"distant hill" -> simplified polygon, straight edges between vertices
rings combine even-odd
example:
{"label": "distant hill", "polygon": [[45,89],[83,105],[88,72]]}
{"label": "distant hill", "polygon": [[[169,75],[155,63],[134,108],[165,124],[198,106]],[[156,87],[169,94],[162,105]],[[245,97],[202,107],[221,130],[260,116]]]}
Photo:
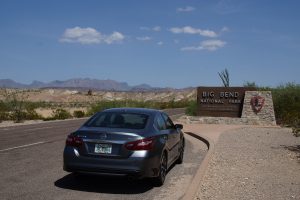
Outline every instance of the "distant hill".
{"label": "distant hill", "polygon": [[150,87],[152,86],[146,84],[142,84],[134,86],[129,86],[128,83],[124,82],[120,82],[112,80],[102,80],[86,78],[73,78],[75,79],[71,79],[63,81],[56,80],[51,82],[46,83],[38,81],[34,81],[30,84],[24,84],[13,81],[15,80],[7,79],[0,79],[0,87],[3,88],[13,88],[28,89],[51,88],[56,88],[81,89],[103,90],[108,91],[142,91],[165,90],[174,90],[171,88],[164,88]]}
{"label": "distant hill", "polygon": [[26,85],[24,84],[18,83],[10,79],[0,79],[0,87],[5,88],[26,88]]}

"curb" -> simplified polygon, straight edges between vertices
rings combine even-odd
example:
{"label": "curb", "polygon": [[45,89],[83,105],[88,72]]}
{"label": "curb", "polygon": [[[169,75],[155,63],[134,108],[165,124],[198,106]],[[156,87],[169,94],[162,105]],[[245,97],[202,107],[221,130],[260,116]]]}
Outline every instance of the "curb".
{"label": "curb", "polygon": [[205,173],[208,166],[208,164],[213,154],[215,147],[215,146],[214,142],[210,139],[200,134],[196,134],[191,132],[185,132],[185,134],[187,134],[199,140],[200,140],[206,144],[208,148],[208,152],[207,153],[191,182],[189,186],[189,187],[185,193],[185,194],[182,199],[183,200],[190,200],[195,199],[201,183]]}

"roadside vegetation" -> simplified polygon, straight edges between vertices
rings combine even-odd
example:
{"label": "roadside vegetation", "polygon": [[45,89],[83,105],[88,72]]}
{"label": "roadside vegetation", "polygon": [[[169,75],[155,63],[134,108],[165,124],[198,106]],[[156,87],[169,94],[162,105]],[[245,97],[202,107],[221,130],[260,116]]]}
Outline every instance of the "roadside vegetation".
{"label": "roadside vegetation", "polygon": [[[135,107],[159,109],[178,108],[186,108],[186,115],[197,115],[197,104],[196,100],[188,101],[187,100],[177,101],[172,100],[167,102],[149,101],[122,100],[108,101],[101,101],[94,103],[84,105],[80,102],[66,103],[62,104],[53,102],[32,102],[28,101],[28,96],[26,96],[26,91],[18,90],[2,89],[0,92],[0,122],[10,120],[19,123],[25,120],[50,120],[74,118],[88,117],[99,111],[109,108],[120,107]],[[267,90],[272,92],[276,120],[278,125],[294,127],[293,128],[295,135],[300,136],[300,84],[288,83],[274,88],[257,86],[255,82],[247,82],[243,85],[246,87],[254,87],[258,90]],[[46,118],[37,113],[36,109],[51,109],[52,111],[51,116]],[[86,112],[81,110],[80,107],[87,107]],[[76,108],[71,113],[68,108]]]}
{"label": "roadside vegetation", "polygon": [[278,86],[277,88],[259,88],[263,90],[268,90],[272,91],[274,106],[275,113],[277,124],[282,125],[289,126],[293,127],[293,129],[295,136],[300,136],[300,84],[288,83],[287,84]]}
{"label": "roadside vegetation", "polygon": [[185,113],[188,115],[192,116],[196,116],[197,114],[197,102],[195,99],[194,101],[190,101],[186,108]]}
{"label": "roadside vegetation", "polygon": [[188,106],[190,102],[191,101],[171,101],[167,102],[147,101],[143,101],[125,100],[120,100],[116,101],[103,101],[93,104],[89,109],[87,113],[87,115],[92,115],[97,112],[106,109],[110,108],[123,107],[131,107],[148,108],[159,109],[178,108],[183,108]]}
{"label": "roadside vegetation", "polygon": [[[168,102],[146,101],[125,100],[105,101],[100,101],[95,103],[87,104],[79,103],[81,102],[63,103],[62,104],[55,102],[32,102],[28,101],[28,97],[25,95],[27,91],[19,90],[2,89],[0,96],[0,122],[10,120],[19,123],[23,122],[25,120],[42,120],[46,121],[55,120],[62,120],[72,118],[78,118],[87,117],[105,109],[119,107],[129,107],[152,108],[157,109],[180,108],[187,107],[190,103],[190,101],[182,100],[184,101],[175,101],[173,100]],[[38,109],[45,109],[52,110],[51,116],[45,117],[41,115],[36,111]],[[86,107],[86,113],[82,110],[75,110],[71,113],[68,108],[79,108],[81,107]]]}

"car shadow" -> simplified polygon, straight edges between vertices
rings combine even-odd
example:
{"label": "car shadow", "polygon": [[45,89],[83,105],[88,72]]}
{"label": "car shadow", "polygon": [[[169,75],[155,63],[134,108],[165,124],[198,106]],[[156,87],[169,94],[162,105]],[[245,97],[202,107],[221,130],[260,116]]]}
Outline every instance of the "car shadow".
{"label": "car shadow", "polygon": [[79,191],[92,192],[97,193],[120,194],[137,194],[144,193],[152,189],[153,187],[152,181],[148,179],[138,180],[129,180],[124,177],[114,177],[94,175],[79,175],[69,174],[54,182],[55,186],[60,188]]}

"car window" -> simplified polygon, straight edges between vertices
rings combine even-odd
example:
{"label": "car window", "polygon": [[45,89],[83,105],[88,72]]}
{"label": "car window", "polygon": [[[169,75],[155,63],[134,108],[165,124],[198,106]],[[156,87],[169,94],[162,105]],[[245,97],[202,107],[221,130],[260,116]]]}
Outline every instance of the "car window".
{"label": "car window", "polygon": [[169,129],[174,129],[175,126],[174,125],[171,119],[164,113],[162,115],[164,119],[166,124],[166,128]]}
{"label": "car window", "polygon": [[108,112],[102,112],[97,115],[91,120],[86,123],[85,126],[92,127],[100,127],[115,128],[136,129],[144,129],[147,123],[148,117],[149,116],[144,114],[128,113]]}
{"label": "car window", "polygon": [[159,130],[165,130],[166,128],[166,126],[165,121],[161,115],[160,113],[158,116],[157,114],[156,123],[156,124]]}

